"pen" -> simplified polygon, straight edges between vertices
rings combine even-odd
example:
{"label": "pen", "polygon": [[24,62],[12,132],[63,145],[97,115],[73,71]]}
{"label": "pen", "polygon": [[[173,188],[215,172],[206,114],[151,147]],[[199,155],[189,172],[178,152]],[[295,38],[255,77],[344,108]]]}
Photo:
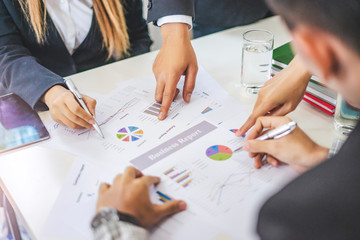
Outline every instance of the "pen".
{"label": "pen", "polygon": [[[289,134],[296,128],[297,124],[297,123],[293,121],[291,122],[286,124],[272,130],[265,134],[255,139],[258,140],[263,140],[274,139],[278,139],[283,137]],[[232,152],[236,152],[242,150],[242,146],[237,149]]]}
{"label": "pen", "polygon": [[[82,96],[73,82],[70,78],[66,78],[68,79],[64,79],[65,83],[69,89],[73,94],[81,106],[89,115],[93,116],[90,112],[82,98]],[[95,120],[95,123],[92,125],[94,128],[103,139],[104,137],[104,136],[100,128],[96,122]]]}

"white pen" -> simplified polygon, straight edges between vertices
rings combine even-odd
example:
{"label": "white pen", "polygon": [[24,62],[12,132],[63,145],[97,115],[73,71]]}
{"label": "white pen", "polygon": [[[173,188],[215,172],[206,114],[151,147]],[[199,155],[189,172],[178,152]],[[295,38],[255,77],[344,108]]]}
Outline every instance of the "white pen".
{"label": "white pen", "polygon": [[[69,89],[73,94],[81,106],[89,115],[93,116],[90,112],[82,98],[82,96],[73,82],[70,78],[66,78],[68,79],[64,79],[65,83]],[[96,121],[95,122],[92,126],[94,127],[94,128],[103,139],[104,137],[104,136],[101,130]]]}
{"label": "white pen", "polygon": [[[272,130],[265,134],[255,139],[258,140],[263,140],[274,139],[278,139],[283,137],[289,134],[296,128],[297,124],[297,123],[293,121],[291,122],[286,124]],[[234,152],[240,151],[242,149],[242,145],[241,147],[233,151]]]}

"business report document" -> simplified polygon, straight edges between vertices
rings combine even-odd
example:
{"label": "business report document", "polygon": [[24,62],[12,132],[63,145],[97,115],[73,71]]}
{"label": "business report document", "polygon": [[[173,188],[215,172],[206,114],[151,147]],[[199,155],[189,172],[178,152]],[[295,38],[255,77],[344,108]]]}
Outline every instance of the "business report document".
{"label": "business report document", "polygon": [[[185,200],[188,205],[187,210],[167,219],[150,231],[150,239],[240,239],[256,239],[255,229],[258,212],[263,202],[272,194],[297,175],[287,166],[276,168],[265,166],[258,170],[254,169],[253,162],[246,152],[233,152],[243,144],[245,136],[239,138],[235,136],[236,129],[247,119],[246,106],[230,96],[204,70],[200,69],[197,78],[197,84],[190,104],[185,103],[180,95],[174,100],[166,121],[158,121],[159,104],[153,101],[155,81],[152,77],[119,83],[118,88],[106,96],[97,96],[98,104],[96,118],[106,138],[102,140],[95,132],[84,130],[72,130],[54,123],[50,118],[45,122],[52,137],[47,146],[70,152],[78,157],[69,173],[63,188],[45,225],[43,234],[50,237],[59,237],[71,239],[91,239],[90,221],[94,215],[98,189],[101,182],[111,183],[115,176],[131,165],[147,174],[161,177],[162,181],[150,194],[153,201],[159,204],[167,200],[156,192],[164,193],[172,198]],[[180,90],[183,83],[179,82]]]}

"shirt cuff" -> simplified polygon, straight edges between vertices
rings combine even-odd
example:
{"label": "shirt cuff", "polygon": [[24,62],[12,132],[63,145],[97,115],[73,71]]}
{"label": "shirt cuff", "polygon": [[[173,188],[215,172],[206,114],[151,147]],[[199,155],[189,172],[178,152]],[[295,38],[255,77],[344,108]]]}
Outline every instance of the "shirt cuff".
{"label": "shirt cuff", "polygon": [[190,31],[192,28],[192,18],[191,16],[183,15],[169,15],[171,16],[167,16],[161,17],[161,18],[157,20],[157,24],[159,27],[163,25],[163,24],[170,23],[183,23],[188,24]]}

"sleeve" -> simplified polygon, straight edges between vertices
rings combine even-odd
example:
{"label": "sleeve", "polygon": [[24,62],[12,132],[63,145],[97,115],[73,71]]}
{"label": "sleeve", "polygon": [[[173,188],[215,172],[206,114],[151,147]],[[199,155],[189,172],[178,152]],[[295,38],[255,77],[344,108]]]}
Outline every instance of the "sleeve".
{"label": "sleeve", "polygon": [[130,43],[130,56],[134,56],[145,53],[149,52],[152,42],[149,36],[148,27],[143,17],[143,13],[142,2],[141,0],[134,0],[136,1],[130,0],[127,4],[129,7],[131,3],[131,9],[127,9],[128,14],[127,20],[127,24]]}
{"label": "sleeve", "polygon": [[94,231],[94,240],[129,240],[133,239],[140,240],[148,240],[148,234],[146,230],[133,224],[121,221],[108,221],[100,226],[95,230]]}
{"label": "sleeve", "polygon": [[194,2],[194,0],[149,0],[148,5],[148,15],[147,22],[154,22],[156,25],[156,21],[161,18],[165,16],[176,15],[183,15],[190,16],[193,18],[195,17]]}
{"label": "sleeve", "polygon": [[115,213],[111,213],[105,218],[100,219],[101,224],[95,228],[93,226],[92,228],[94,236],[94,240],[129,240],[133,239],[140,240],[148,240],[148,234],[147,230],[134,224],[127,222],[123,221],[119,221],[118,215],[117,217]]}
{"label": "sleeve", "polygon": [[359,141],[353,141],[353,144],[345,145],[334,158],[329,159],[295,179],[267,201],[260,211],[257,230],[262,240],[278,240],[329,239],[360,239],[360,231],[359,227],[360,217],[360,210],[359,206],[360,198],[360,192],[353,189],[360,189],[359,160],[359,151],[353,150],[359,147]]}
{"label": "sleeve", "polygon": [[188,25],[190,31],[192,28],[192,18],[191,16],[181,15],[170,15],[172,16],[167,16],[161,17],[161,18],[157,20],[157,24],[160,28],[163,24],[172,23],[184,23]]}
{"label": "sleeve", "polygon": [[48,89],[55,85],[64,85],[63,78],[49,70],[38,63],[35,57],[32,56],[29,50],[24,46],[19,32],[3,1],[0,1],[0,87],[19,96],[34,109],[39,110],[47,110],[46,104],[42,103],[41,98]]}

